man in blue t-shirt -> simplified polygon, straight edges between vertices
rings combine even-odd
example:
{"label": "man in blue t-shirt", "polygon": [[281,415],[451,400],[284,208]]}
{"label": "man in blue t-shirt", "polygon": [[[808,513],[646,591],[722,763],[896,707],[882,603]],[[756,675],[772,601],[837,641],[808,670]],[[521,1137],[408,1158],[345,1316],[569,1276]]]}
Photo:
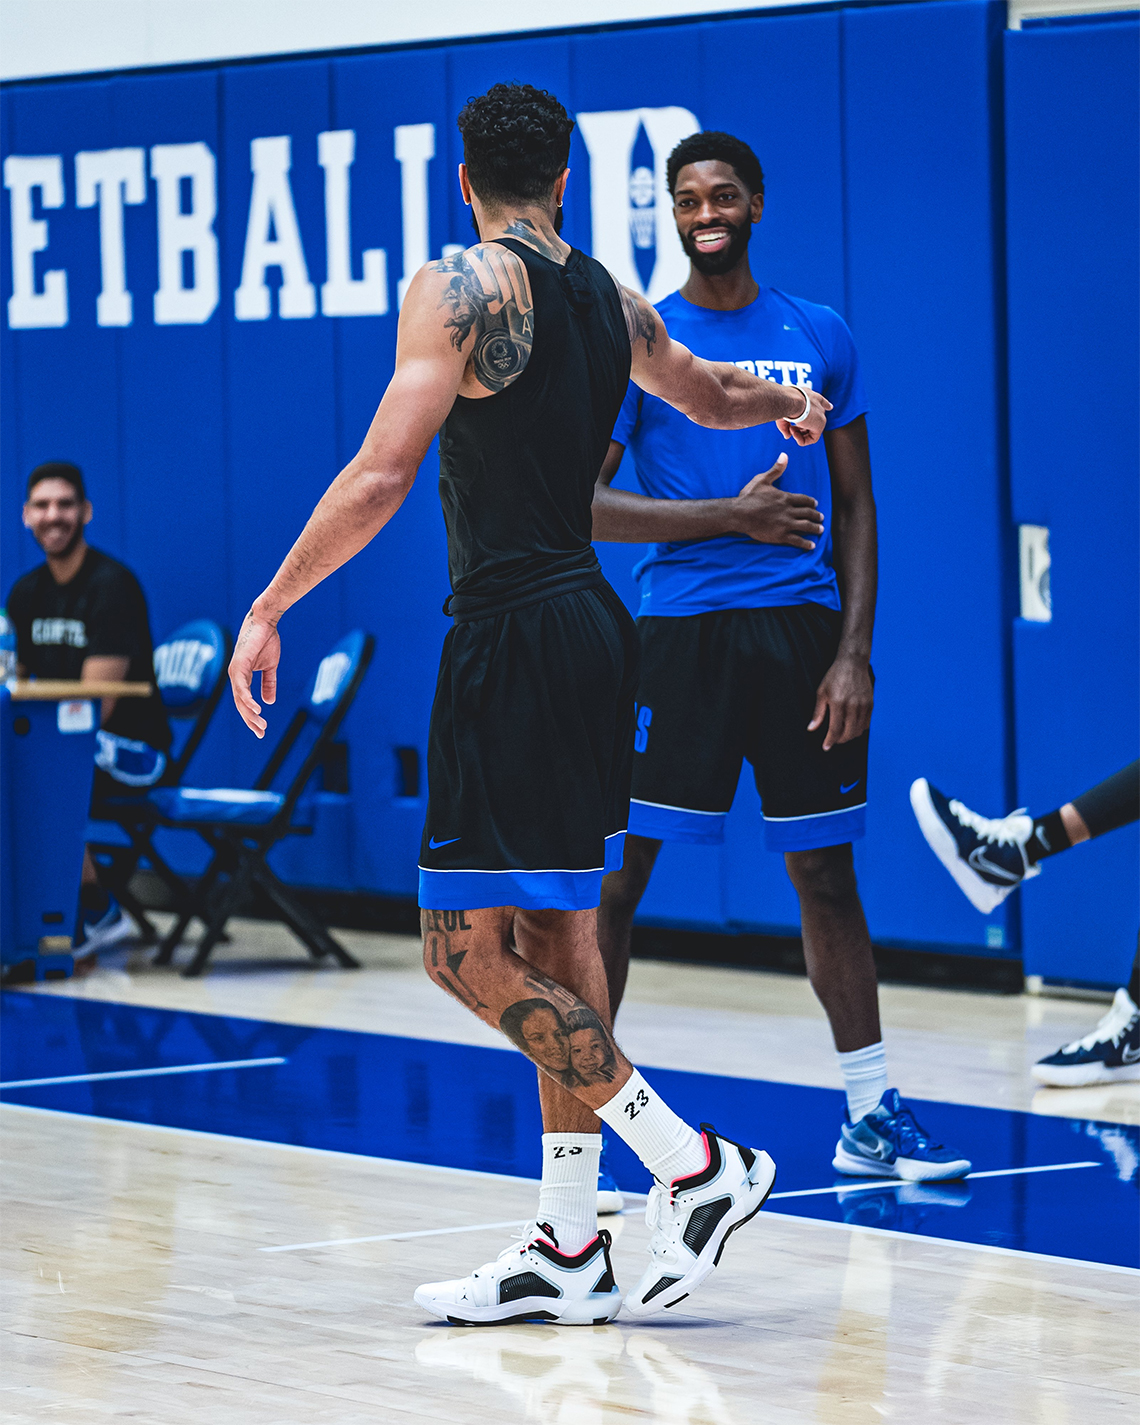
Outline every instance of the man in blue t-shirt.
{"label": "man in blue t-shirt", "polygon": [[[598,916],[614,1014],[625,986],[632,921],[663,841],[720,844],[744,758],[753,766],[769,849],[782,852],[800,901],[804,954],[811,983],[829,1018],[846,1085],[848,1109],[833,1164],[841,1172],[918,1180],[960,1177],[971,1169],[969,1159],[928,1139],[888,1082],[879,1018],[876,971],[855,878],[851,842],[864,835],[869,727],[874,696],[870,657],[877,580],[876,523],[865,417],[867,405],[851,333],[834,310],[757,284],[751,272],[747,245],[764,207],[763,172],[751,147],[730,135],[708,131],[683,140],[667,161],[677,229],[692,266],[684,286],[657,305],[672,336],[703,358],[735,364],[756,375],[822,394],[832,405],[822,443],[791,445],[773,424],[739,431],[708,431],[631,383],[592,505],[594,539],[652,543],[634,572],[641,585],[639,624],[643,659],[638,699],[632,799],[623,868],[606,877]],[[609,485],[628,446],[643,493],[615,490]]]}

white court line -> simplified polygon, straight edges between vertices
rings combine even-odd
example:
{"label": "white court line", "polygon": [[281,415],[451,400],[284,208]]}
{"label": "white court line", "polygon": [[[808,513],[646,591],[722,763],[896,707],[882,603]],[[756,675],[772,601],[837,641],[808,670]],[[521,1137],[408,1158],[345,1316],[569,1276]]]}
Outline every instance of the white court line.
{"label": "white court line", "polygon": [[896,1188],[907,1186],[935,1186],[948,1181],[954,1183],[978,1179],[1098,1167],[1103,1164],[1089,1161],[1062,1164],[1033,1166],[1008,1169],[973,1172],[960,1179],[915,1181],[883,1178],[868,1183],[844,1184],[822,1188],[772,1193],[769,1200],[796,1198],[817,1195],[866,1191],[885,1187]]}
{"label": "white court line", "polygon": [[160,1067],[130,1070],[115,1071],[0,1082],[0,1090],[28,1087],[159,1076],[262,1066],[280,1065],[288,1062],[287,1057],[271,1057]]}
{"label": "white court line", "polygon": [[[472,1224],[435,1229],[418,1230],[344,1239],[335,1239],[258,1248],[262,1252],[283,1252],[387,1241],[393,1241],[521,1226],[530,1219],[516,1221]],[[769,1200],[795,1198],[825,1194],[868,1191],[874,1189],[933,1185],[929,1183],[916,1184],[896,1179],[880,1179],[870,1183],[837,1186],[770,1194]],[[1098,1167],[1100,1163],[1087,1161],[1061,1164],[986,1171],[968,1174],[967,1178],[953,1181]]]}
{"label": "white court line", "polygon": [[345,1239],[335,1239],[295,1244],[261,1247],[259,1251],[269,1253],[314,1249],[335,1246],[388,1241],[406,1240],[417,1238],[524,1226],[531,1219],[520,1219],[512,1221],[472,1224],[435,1229],[417,1230]]}
{"label": "white court line", "polygon": [[[154,1124],[62,1109],[3,1103],[0,1110],[7,1113],[62,1117],[146,1132],[180,1136],[201,1141],[259,1147],[283,1153],[315,1156],[338,1160],[346,1166],[392,1168],[482,1179],[526,1183],[537,1186],[538,1180],[521,1176],[405,1161],[299,1144],[290,1144],[201,1130]],[[950,1248],[1052,1263],[1064,1266],[1140,1277],[1140,1269],[1079,1258],[1063,1257],[1011,1247],[991,1245],[783,1213],[777,1219],[823,1228],[862,1233]],[[895,1186],[902,1185],[895,1180],[889,1180]]]}

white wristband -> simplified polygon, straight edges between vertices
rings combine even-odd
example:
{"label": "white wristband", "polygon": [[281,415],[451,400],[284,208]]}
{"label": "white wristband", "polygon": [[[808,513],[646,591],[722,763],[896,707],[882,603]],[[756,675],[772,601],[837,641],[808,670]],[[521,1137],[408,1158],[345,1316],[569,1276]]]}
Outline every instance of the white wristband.
{"label": "white wristband", "polygon": [[789,424],[797,426],[801,426],[802,422],[807,419],[811,411],[810,392],[810,388],[797,386],[796,390],[801,391],[805,398],[805,408],[799,417],[789,420]]}

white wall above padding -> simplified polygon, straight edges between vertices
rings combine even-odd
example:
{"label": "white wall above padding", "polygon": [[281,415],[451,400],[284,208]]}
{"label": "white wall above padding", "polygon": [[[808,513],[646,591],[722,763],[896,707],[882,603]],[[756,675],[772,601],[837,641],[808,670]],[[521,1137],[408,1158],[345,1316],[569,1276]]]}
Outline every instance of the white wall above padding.
{"label": "white wall above padding", "polygon": [[[493,6],[474,7],[466,0],[429,0],[417,5],[402,5],[386,0],[221,0],[3,0],[0,80],[192,63],[200,61],[307,52],[690,15],[730,13],[747,7],[715,0],[573,0],[497,0]],[[782,0],[789,9],[815,0]]]}

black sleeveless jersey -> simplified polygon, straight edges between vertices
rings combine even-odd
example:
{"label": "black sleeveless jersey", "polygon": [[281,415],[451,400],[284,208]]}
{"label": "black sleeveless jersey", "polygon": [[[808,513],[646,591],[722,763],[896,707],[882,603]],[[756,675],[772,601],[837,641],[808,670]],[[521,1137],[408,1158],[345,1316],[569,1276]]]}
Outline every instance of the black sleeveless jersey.
{"label": "black sleeveless jersey", "polygon": [[527,268],[533,304],[533,345],[523,374],[502,392],[476,399],[458,396],[440,432],[440,492],[447,533],[454,612],[473,615],[582,587],[602,579],[591,541],[591,498],[630,376],[631,346],[618,288],[604,266],[575,249],[562,267],[520,242],[502,237],[496,241],[516,254]]}

